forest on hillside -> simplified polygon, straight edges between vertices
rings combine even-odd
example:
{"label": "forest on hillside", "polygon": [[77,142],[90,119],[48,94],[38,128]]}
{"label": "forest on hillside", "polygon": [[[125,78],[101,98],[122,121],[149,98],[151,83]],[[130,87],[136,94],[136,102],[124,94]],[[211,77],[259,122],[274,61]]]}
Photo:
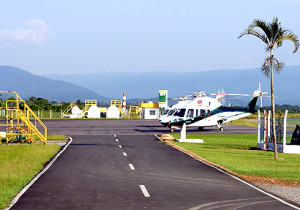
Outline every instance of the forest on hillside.
{"label": "forest on hillside", "polygon": [[[25,103],[33,110],[43,110],[48,111],[50,110],[58,112],[62,110],[65,110],[70,104],[70,102],[61,102],[59,103],[55,101],[50,101],[47,99],[33,96],[26,100],[25,99]],[[284,112],[286,109],[290,113],[300,113],[300,106],[296,105],[290,105],[286,104],[284,105],[276,105],[275,108],[278,111]],[[84,102],[78,99],[75,103],[81,110],[85,106]],[[256,110],[260,109],[261,110],[271,110],[271,106],[265,106],[261,108],[257,107],[256,105]],[[6,100],[2,99],[0,99],[0,107],[5,107],[6,105]],[[100,107],[108,107],[110,103],[98,103],[99,108]],[[12,97],[7,99],[8,100],[16,100],[14,99],[16,98]],[[129,106],[132,103],[128,103]],[[239,107],[241,106],[237,106],[235,107]]]}

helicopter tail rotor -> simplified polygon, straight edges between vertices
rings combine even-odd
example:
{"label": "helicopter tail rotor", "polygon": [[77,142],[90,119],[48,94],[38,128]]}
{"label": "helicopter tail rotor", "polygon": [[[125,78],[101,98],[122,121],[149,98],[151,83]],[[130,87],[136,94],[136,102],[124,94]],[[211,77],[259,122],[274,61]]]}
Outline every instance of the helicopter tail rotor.
{"label": "helicopter tail rotor", "polygon": [[226,101],[226,99],[224,97],[226,94],[224,90],[225,89],[220,88],[222,89],[218,89],[216,96],[216,99],[223,105],[225,105]]}

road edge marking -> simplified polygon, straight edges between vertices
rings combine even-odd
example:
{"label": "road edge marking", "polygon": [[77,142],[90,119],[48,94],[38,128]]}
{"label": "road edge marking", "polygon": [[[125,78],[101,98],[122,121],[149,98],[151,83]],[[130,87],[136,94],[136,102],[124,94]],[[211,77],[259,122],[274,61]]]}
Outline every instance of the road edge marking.
{"label": "road edge marking", "polygon": [[63,153],[73,140],[72,137],[67,137],[70,139],[69,141],[59,153],[54,156],[54,158],[49,162],[45,168],[41,171],[25,186],[14,198],[10,203],[9,207],[5,209],[8,210],[13,207],[25,192],[41,177],[53,164],[59,156]]}
{"label": "road edge marking", "polygon": [[[247,185],[264,194],[282,203],[295,209],[296,209],[300,210],[300,208],[294,205],[287,202],[282,199],[263,190],[248,182],[238,177],[223,169],[211,164],[188,153],[184,151],[177,146],[170,142],[167,143],[169,144],[166,144],[179,151],[202,163],[215,169],[237,180]],[[160,141],[165,142],[161,139],[156,135],[155,135]]]}

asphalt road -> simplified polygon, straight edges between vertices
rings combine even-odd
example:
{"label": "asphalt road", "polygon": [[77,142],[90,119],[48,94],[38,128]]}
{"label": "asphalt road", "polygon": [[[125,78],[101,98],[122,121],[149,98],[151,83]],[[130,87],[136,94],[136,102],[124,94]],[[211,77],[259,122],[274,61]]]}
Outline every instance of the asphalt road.
{"label": "asphalt road", "polygon": [[[153,121],[101,120],[68,120],[60,121],[50,120],[45,122],[48,127],[49,133],[69,135],[73,137],[73,141],[65,151],[56,161],[45,174],[40,177],[19,200],[11,209],[217,209],[289,209],[290,207],[215,169],[191,158],[185,154],[174,149],[157,140],[154,134],[165,133],[166,129],[162,127],[158,123]],[[218,129],[206,132],[219,133]]]}
{"label": "asphalt road", "polygon": [[[77,135],[111,135],[115,134],[128,135],[153,135],[157,134],[170,133],[170,129],[162,126],[159,122],[152,120],[42,120],[48,128],[48,133],[53,134],[70,135],[68,136]],[[224,132],[220,132],[217,127],[210,127],[204,128],[204,131],[198,131],[197,128],[188,128],[187,132],[195,133],[216,134],[257,134],[257,128],[250,127],[244,126],[228,125],[224,125]],[[179,133],[180,131],[175,132]]]}

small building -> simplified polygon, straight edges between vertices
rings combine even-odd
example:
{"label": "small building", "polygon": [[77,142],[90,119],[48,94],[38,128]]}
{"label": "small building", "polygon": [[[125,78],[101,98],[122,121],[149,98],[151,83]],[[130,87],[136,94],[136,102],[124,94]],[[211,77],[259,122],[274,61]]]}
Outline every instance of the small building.
{"label": "small building", "polygon": [[138,106],[141,108],[142,108],[142,118],[145,119],[158,119],[159,117],[160,112],[159,111],[159,104],[157,103],[149,102],[147,103],[142,103]]}

